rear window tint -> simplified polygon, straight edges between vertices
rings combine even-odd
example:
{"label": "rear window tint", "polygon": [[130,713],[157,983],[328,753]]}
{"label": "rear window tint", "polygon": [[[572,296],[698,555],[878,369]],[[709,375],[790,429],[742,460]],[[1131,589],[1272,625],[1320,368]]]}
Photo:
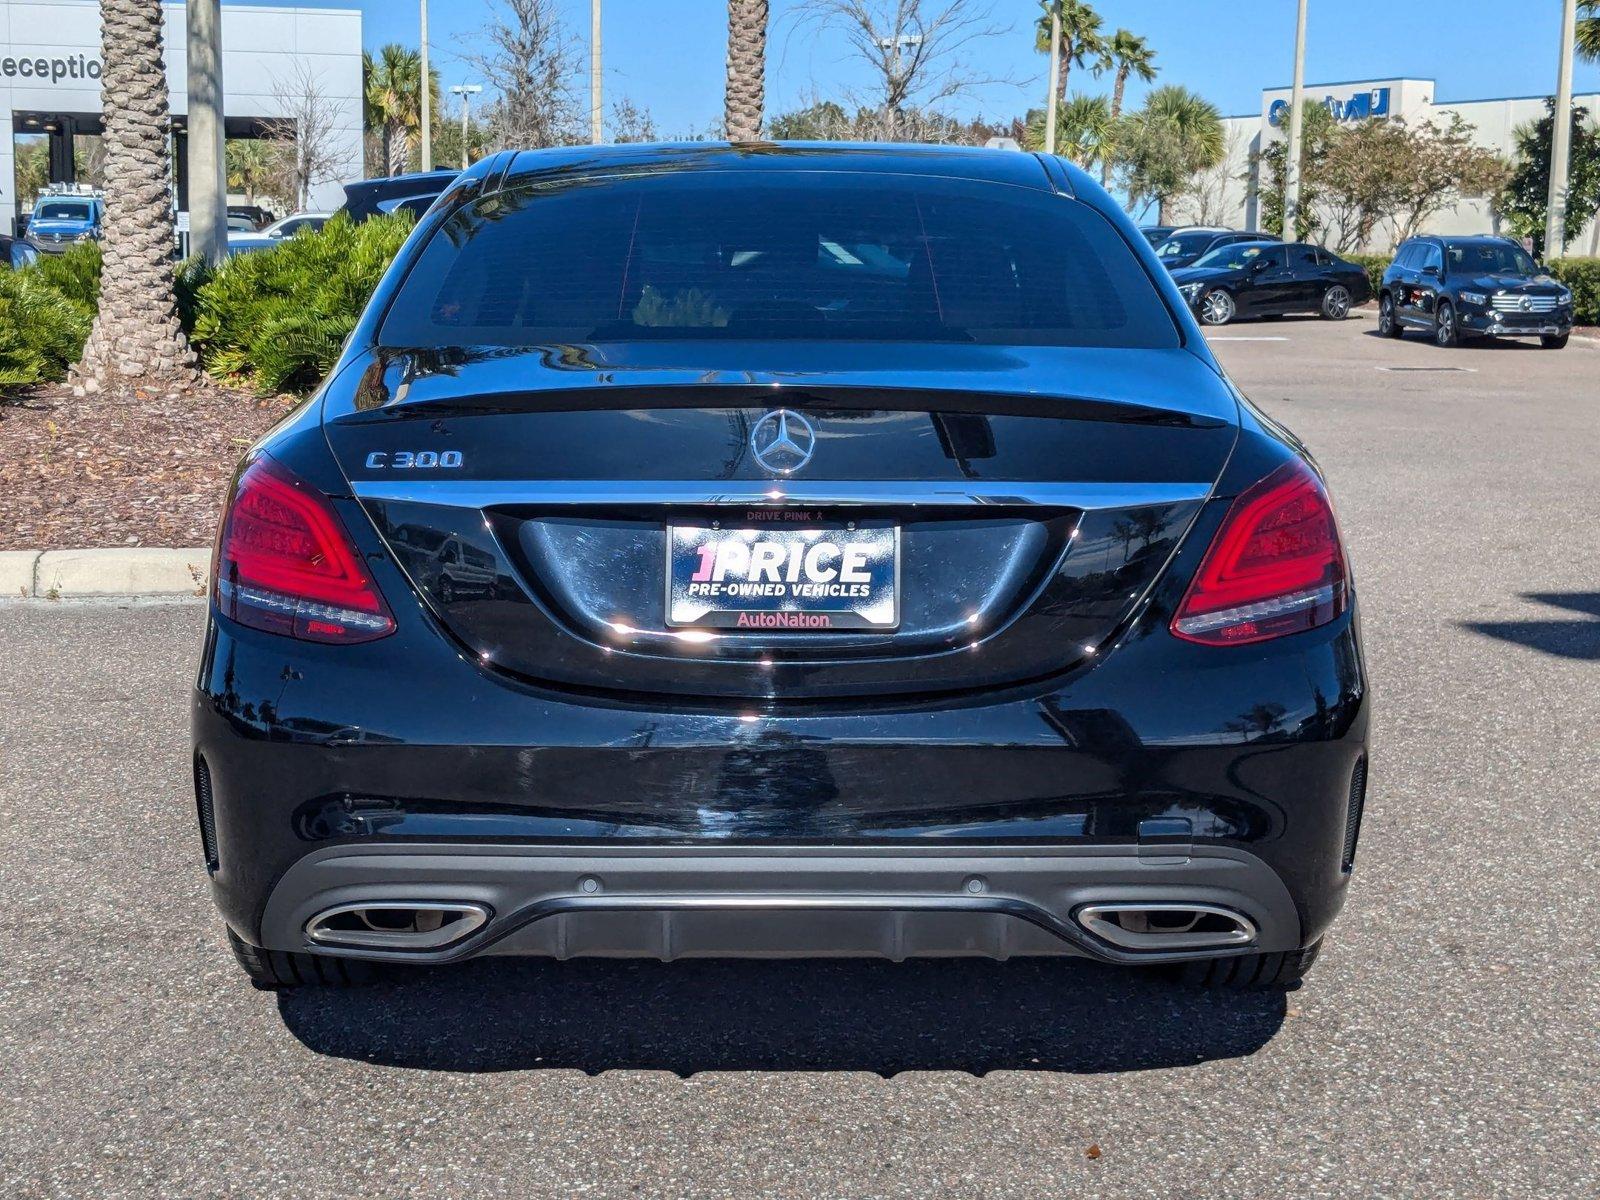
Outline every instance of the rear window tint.
{"label": "rear window tint", "polygon": [[459,210],[437,230],[402,286],[382,327],[381,342],[397,347],[673,340],[774,339],[971,342],[984,344],[1173,347],[1179,335],[1149,276],[1113,227],[1080,202],[1015,186],[959,180],[826,172],[697,172],[575,180],[516,189],[483,198]]}

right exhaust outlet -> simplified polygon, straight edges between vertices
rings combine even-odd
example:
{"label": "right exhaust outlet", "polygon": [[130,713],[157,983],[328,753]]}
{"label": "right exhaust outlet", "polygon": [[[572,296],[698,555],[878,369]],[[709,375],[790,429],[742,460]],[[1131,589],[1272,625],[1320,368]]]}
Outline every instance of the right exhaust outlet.
{"label": "right exhaust outlet", "polygon": [[1257,927],[1249,918],[1234,910],[1209,904],[1173,902],[1169,903],[1112,903],[1085,905],[1075,912],[1076,921],[1089,933],[1119,948],[1140,951],[1161,951],[1234,948],[1250,945],[1257,937]]}

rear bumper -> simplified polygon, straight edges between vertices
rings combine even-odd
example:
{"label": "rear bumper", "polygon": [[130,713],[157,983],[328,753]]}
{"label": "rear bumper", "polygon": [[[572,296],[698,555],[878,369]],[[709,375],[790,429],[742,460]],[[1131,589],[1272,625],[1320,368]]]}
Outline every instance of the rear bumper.
{"label": "rear bumper", "polygon": [[[637,847],[441,846],[356,846],[318,851],[297,862],[271,892],[261,930],[267,948],[435,964],[484,955],[644,957],[880,957],[894,960],[932,956],[1080,955],[1120,964],[1192,958],[1200,951],[1124,950],[1087,931],[1076,916],[1086,905],[1168,903],[1209,905],[1246,917],[1255,935],[1246,945],[1202,952],[1209,956],[1296,950],[1304,943],[1296,906],[1279,877],[1257,857],[1228,848],[1156,846],[990,847]],[[330,908],[363,903],[431,903],[478,905],[490,918],[451,946],[426,950],[329,949],[307,936],[307,925]]]}

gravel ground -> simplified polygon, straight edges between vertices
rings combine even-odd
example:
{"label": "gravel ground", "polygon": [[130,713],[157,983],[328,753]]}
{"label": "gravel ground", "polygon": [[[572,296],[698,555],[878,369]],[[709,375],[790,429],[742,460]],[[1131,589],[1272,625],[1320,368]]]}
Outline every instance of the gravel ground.
{"label": "gravel ground", "polygon": [[[1464,349],[1379,341],[1367,321],[1247,324],[1218,332],[1217,348],[1261,405],[1302,432],[1330,473],[1359,576],[1379,718],[1372,797],[1352,899],[1308,985],[1287,995],[1219,996],[1178,991],[1116,971],[1077,963],[487,963],[349,994],[253,992],[228,958],[205,889],[187,784],[185,696],[203,616],[197,605],[0,605],[0,639],[12,667],[0,700],[0,962],[0,1191],[2,1195],[569,1196],[1592,1196],[1600,1193],[1596,881],[1600,844],[1600,489],[1595,488],[1596,350]],[[1382,372],[1382,366],[1470,368],[1470,372]]]}

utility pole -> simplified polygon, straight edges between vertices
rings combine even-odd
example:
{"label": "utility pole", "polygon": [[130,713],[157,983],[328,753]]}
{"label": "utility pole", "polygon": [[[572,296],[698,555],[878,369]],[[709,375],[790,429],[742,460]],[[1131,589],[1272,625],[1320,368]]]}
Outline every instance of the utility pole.
{"label": "utility pole", "polygon": [[469,107],[471,97],[479,93],[483,90],[481,85],[453,85],[450,89],[451,93],[461,97],[461,129],[462,143],[461,162],[463,172],[470,166],[469,151]]}
{"label": "utility pole", "polygon": [[882,38],[877,43],[880,49],[890,52],[889,77],[890,88],[886,90],[883,118],[885,136],[892,139],[898,131],[898,104],[892,103],[888,91],[901,86],[902,54],[904,50],[919,47],[924,43],[923,35],[904,35]]}
{"label": "utility pole", "polygon": [[1307,13],[1308,0],[1298,0],[1298,11],[1286,167],[1283,239],[1291,242],[1297,239],[1302,147],[1304,78]]}
{"label": "utility pole", "polygon": [[590,94],[591,144],[600,145],[603,140],[602,87],[601,76],[602,50],[601,31],[601,0],[591,0]]}
{"label": "utility pole", "polygon": [[1050,13],[1050,48],[1049,89],[1047,102],[1045,142],[1045,153],[1052,155],[1056,153],[1057,135],[1057,93],[1059,86],[1061,61],[1060,32],[1060,9],[1058,4],[1052,6]]}
{"label": "utility pole", "polygon": [[433,170],[431,138],[431,77],[429,63],[429,41],[428,0],[420,0],[420,82],[421,170],[427,172]]}
{"label": "utility pole", "polygon": [[1544,249],[1544,256],[1547,261],[1562,257],[1565,252],[1569,162],[1572,119],[1572,73],[1576,26],[1576,0],[1564,0],[1561,30],[1561,46],[1552,134],[1552,151]]}
{"label": "utility pole", "polygon": [[227,185],[221,44],[221,0],[189,0],[187,7],[187,84],[188,106],[187,137],[190,253],[203,257],[208,263],[219,264],[227,255]]}

